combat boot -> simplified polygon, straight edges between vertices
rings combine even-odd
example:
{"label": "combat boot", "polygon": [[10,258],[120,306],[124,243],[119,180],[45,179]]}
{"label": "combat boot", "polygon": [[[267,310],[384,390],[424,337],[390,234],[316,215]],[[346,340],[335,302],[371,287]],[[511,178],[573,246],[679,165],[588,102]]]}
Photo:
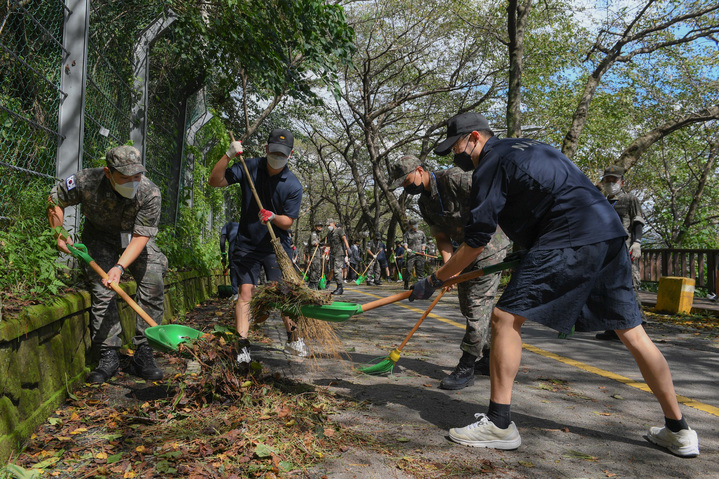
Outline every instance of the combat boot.
{"label": "combat boot", "polygon": [[100,352],[99,364],[86,378],[86,383],[101,384],[107,381],[115,375],[119,368],[119,360],[117,350],[109,348],[103,348]]}
{"label": "combat boot", "polygon": [[132,360],[132,370],[134,374],[144,379],[152,381],[157,381],[163,379],[164,375],[163,371],[158,368],[154,360],[152,348],[147,344],[141,344],[136,350]]}
{"label": "combat boot", "polygon": [[404,282],[404,289],[407,290],[409,289],[408,279],[405,279]]}
{"label": "combat boot", "polygon": [[470,354],[465,351],[462,355],[459,362],[454,371],[440,382],[440,388],[448,390],[459,390],[474,384],[475,366],[476,356]]}
{"label": "combat boot", "polygon": [[342,295],[343,293],[343,284],[339,283],[341,284],[338,284],[336,289],[335,290],[331,292],[331,294],[336,295]]}

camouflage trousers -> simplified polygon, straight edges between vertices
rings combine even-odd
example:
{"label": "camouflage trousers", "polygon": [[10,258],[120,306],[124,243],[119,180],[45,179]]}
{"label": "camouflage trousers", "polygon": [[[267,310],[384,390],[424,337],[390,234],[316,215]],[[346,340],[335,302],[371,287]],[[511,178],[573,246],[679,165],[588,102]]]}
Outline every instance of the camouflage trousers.
{"label": "camouflage trousers", "polygon": [[415,270],[418,281],[419,280],[425,277],[425,260],[423,256],[419,255],[410,255],[406,262],[406,280],[410,281],[412,271]]}
{"label": "camouflage trousers", "polygon": [[322,275],[322,262],[320,256],[316,255],[312,261],[309,268],[308,275],[308,283],[311,288],[316,289],[318,285]]}
{"label": "camouflage trousers", "polygon": [[381,281],[381,273],[382,269],[381,264],[379,260],[375,260],[368,272],[367,277],[367,283],[373,282],[377,282]]}
{"label": "camouflage trousers", "polygon": [[[162,323],[164,308],[164,278],[168,269],[168,260],[152,240],[135,261],[127,268],[137,283],[136,302],[158,324]],[[86,279],[86,283],[92,299],[90,324],[92,344],[96,348],[112,348],[117,349],[122,346],[122,328],[119,317],[116,293],[102,285],[100,276],[88,265],[83,262]],[[122,251],[119,247],[102,241],[83,238],[83,242],[88,249],[89,254],[106,273],[117,263]],[[133,343],[135,347],[148,342],[143,333],[148,326],[140,316],[136,315]]]}
{"label": "camouflage trousers", "polygon": [[[466,329],[461,345],[462,350],[479,358],[483,357],[483,351],[489,349],[491,336],[491,317],[495,302],[495,298],[500,282],[500,272],[488,276],[484,276],[468,281],[462,282],[457,284],[460,309],[466,320]],[[473,271],[495,263],[487,260],[477,260],[462,272]]]}
{"label": "camouflage trousers", "polygon": [[344,255],[336,254],[338,255],[332,255],[330,260],[330,264],[332,268],[333,274],[333,279],[338,286],[342,285],[343,277],[343,268],[345,264],[344,261]]}

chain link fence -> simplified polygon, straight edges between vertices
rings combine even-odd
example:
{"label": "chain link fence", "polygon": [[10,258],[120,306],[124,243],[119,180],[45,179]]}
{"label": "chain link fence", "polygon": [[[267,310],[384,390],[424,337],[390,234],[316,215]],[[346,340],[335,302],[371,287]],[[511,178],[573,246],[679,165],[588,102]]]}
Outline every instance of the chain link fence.
{"label": "chain link fence", "polygon": [[[199,85],[177,86],[166,64],[152,62],[152,51],[173,40],[172,28],[161,31],[153,39],[149,30],[171,14],[163,1],[130,0],[124,1],[99,0],[90,3],[85,62],[86,72],[83,95],[82,155],[77,168],[104,167],[104,154],[114,146],[127,144],[139,129],[144,145],[135,144],[144,154],[148,177],[161,188],[163,199],[162,225],[173,225],[177,218],[183,180],[183,145],[187,129],[207,112],[204,95],[197,96]],[[72,11],[72,1],[52,0],[7,0],[0,7],[0,57],[3,66],[0,72],[0,228],[4,228],[18,216],[22,207],[17,200],[18,192],[35,195],[48,191],[57,179],[58,144],[66,140],[58,126],[58,113],[68,93],[62,91],[63,61],[67,70],[75,66],[74,58],[82,53],[64,48],[63,28],[68,17],[77,13]],[[149,62],[146,93],[147,109],[142,104],[143,95],[138,86],[138,62]],[[147,46],[151,51],[145,59],[140,52]]]}
{"label": "chain link fence", "polygon": [[58,131],[58,106],[66,94],[60,88],[61,63],[63,56],[67,54],[62,42],[63,22],[67,9],[60,0],[39,1],[5,1],[0,7],[0,100],[0,227],[4,227],[18,215],[26,202],[22,195],[30,195],[42,190],[48,191],[56,179],[56,150],[61,137]]}

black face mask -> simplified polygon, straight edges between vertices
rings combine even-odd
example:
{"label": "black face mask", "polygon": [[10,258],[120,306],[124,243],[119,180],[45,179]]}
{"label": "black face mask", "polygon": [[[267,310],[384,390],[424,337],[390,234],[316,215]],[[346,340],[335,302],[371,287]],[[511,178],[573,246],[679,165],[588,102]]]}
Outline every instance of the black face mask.
{"label": "black face mask", "polygon": [[475,167],[470,154],[465,152],[462,152],[454,155],[453,160],[454,164],[460,168],[465,171],[474,171]]}
{"label": "black face mask", "polygon": [[421,182],[419,185],[412,183],[404,187],[404,191],[409,195],[415,195],[423,193],[425,191],[424,186]]}

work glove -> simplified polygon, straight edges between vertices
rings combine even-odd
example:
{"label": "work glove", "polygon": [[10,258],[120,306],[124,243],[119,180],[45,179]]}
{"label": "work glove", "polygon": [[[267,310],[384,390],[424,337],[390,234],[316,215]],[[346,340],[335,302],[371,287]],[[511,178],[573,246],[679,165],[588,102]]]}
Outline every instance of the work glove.
{"label": "work glove", "polygon": [[226,267],[227,261],[227,253],[223,252],[222,254],[221,252],[221,263],[224,269],[225,265]]}
{"label": "work glove", "polygon": [[234,141],[232,142],[231,142],[227,151],[226,154],[229,158],[234,158],[238,156],[243,153],[243,149],[242,144],[240,141]]}
{"label": "work glove", "polygon": [[526,255],[528,251],[526,250],[520,250],[507,254],[503,260],[503,262],[510,262],[516,260],[520,260]]}
{"label": "work glove", "polygon": [[630,257],[630,258],[633,262],[641,257],[641,247],[639,242],[633,242],[629,249]]}
{"label": "work glove", "polygon": [[272,221],[277,216],[273,212],[265,209],[261,209],[258,215],[259,218],[262,223],[265,224]]}
{"label": "work glove", "polygon": [[414,284],[411,288],[411,293],[408,299],[411,302],[416,299],[423,300],[429,299],[433,294],[436,289],[441,287],[445,283],[438,279],[434,273],[428,277],[426,277]]}
{"label": "work glove", "polygon": [[349,260],[348,256],[345,256],[344,259],[345,264],[349,264]]}

